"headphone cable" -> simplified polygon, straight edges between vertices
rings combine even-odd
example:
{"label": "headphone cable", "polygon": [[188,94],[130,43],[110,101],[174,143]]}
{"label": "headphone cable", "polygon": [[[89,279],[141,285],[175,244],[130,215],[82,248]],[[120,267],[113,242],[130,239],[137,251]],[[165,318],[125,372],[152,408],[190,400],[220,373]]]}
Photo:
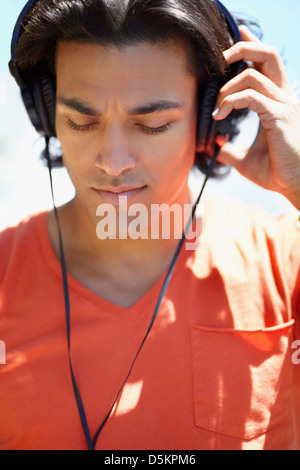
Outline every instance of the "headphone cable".
{"label": "headphone cable", "polygon": [[45,136],[46,146],[45,153],[47,160],[50,182],[51,192],[56,222],[58,233],[59,243],[60,261],[62,274],[65,308],[67,336],[68,350],[68,356],[72,382],[76,401],[87,444],[89,450],[95,450],[98,438],[104,426],[109,418],[116,403],[125,385],[129,378],[137,358],[151,330],[158,313],[161,304],[169,284],[177,261],[188,232],[192,223],[194,216],[207,182],[215,165],[221,147],[216,143],[214,154],[212,158],[204,181],[199,195],[194,206],[188,222],[178,245],[167,273],[161,290],[147,331],[132,362],[126,377],[123,382],[107,414],[98,429],[93,439],[91,437],[83,404],[73,370],[71,358],[71,333],[70,310],[70,300],[67,276],[67,270],[64,253],[62,236],[57,208],[56,207],[54,196],[51,161],[49,149],[49,137]]}

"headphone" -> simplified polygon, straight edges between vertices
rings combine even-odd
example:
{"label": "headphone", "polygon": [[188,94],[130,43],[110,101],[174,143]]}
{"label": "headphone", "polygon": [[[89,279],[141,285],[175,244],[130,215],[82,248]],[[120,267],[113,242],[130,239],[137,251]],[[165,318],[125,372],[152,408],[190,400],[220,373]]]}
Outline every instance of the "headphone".
{"label": "headphone", "polygon": [[[29,79],[23,77],[16,63],[16,54],[23,21],[31,8],[38,0],[29,0],[24,7],[19,16],[14,29],[11,44],[11,59],[9,63],[9,68],[10,72],[20,87],[22,99],[30,119],[33,125],[39,134],[46,137],[56,137],[55,122],[55,105],[56,99],[55,86],[51,77],[41,68],[37,75]],[[212,118],[212,114],[215,108],[220,87],[216,80],[211,79],[199,100],[198,107],[197,152],[213,157],[215,151],[216,143],[218,139],[224,143],[229,136],[232,128],[232,122],[235,115],[234,110],[224,121],[216,121]],[[229,34],[233,44],[241,40],[241,36],[237,25],[232,16],[219,0],[213,0],[224,18],[226,22]],[[241,61],[230,66],[228,77],[229,80],[242,71],[245,64]]]}

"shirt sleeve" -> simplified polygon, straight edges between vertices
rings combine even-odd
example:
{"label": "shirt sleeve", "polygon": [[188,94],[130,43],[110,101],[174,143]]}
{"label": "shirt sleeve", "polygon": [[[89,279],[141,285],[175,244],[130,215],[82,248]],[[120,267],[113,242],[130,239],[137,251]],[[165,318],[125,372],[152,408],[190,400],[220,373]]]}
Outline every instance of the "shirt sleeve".
{"label": "shirt sleeve", "polygon": [[11,227],[4,230],[0,233],[0,287],[3,282],[5,276],[9,266],[10,261],[12,254],[14,243],[15,227]]}
{"label": "shirt sleeve", "polygon": [[[257,287],[258,282],[262,282],[270,291],[272,295],[276,294],[285,310],[281,320],[287,322],[294,319],[299,333],[297,337],[300,341],[300,224],[296,211],[276,216],[269,213],[265,210],[254,206],[240,203],[233,199],[216,200],[212,199],[205,207],[205,216],[213,218],[213,222],[204,225],[205,236],[212,241],[214,251],[225,252],[224,260],[227,264],[231,256],[226,252],[233,246],[238,249],[244,259],[244,266],[255,266],[251,272],[256,278],[251,280],[256,286],[258,295],[263,294],[263,286]],[[246,270],[245,278],[249,275]]]}
{"label": "shirt sleeve", "polygon": [[274,218],[267,228],[267,241],[269,248],[270,257],[274,257],[273,267],[280,266],[281,274],[283,275],[287,293],[290,297],[290,301],[292,316],[295,321],[295,332],[300,340],[300,223],[294,213],[292,213]]}

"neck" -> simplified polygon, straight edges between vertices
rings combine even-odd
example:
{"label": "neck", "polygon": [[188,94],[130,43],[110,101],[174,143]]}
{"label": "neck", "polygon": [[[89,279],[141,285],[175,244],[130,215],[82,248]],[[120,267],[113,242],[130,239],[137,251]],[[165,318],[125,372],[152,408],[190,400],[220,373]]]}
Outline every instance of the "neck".
{"label": "neck", "polygon": [[[150,238],[134,240],[130,238],[124,239],[114,239],[98,240],[96,233],[96,226],[95,222],[81,205],[77,198],[59,209],[59,216],[63,240],[65,256],[68,272],[83,284],[106,299],[127,307],[131,305],[148,291],[166,272],[172,260],[186,224],[185,220],[181,221],[180,226],[179,237],[170,239],[161,237],[156,239]],[[49,232],[56,255],[59,257],[58,239],[54,213],[49,213]],[[183,212],[184,204],[191,204],[188,187],[175,202],[181,207]]]}
{"label": "neck", "polygon": [[[65,240],[65,244],[74,257],[74,253],[83,254],[93,260],[93,263],[105,266],[131,266],[143,264],[150,267],[151,263],[156,264],[159,259],[165,258],[169,259],[175,251],[185,227],[186,221],[183,216],[185,204],[190,204],[190,197],[187,185],[178,197],[172,202],[172,206],[176,204],[178,212],[176,210],[177,218],[167,213],[161,214],[158,221],[156,216],[153,223],[153,212],[152,215],[152,224],[150,220],[148,226],[148,230],[144,231],[140,238],[134,239],[128,235],[125,239],[120,239],[117,232],[117,239],[99,239],[96,232],[97,227],[95,221],[81,205],[79,200],[75,198],[65,206],[59,209],[62,226],[63,236]],[[131,227],[138,227],[138,221],[130,220]],[[163,218],[164,225],[161,223]]]}
{"label": "neck", "polygon": [[[155,254],[159,255],[173,250],[177,245],[181,237],[186,224],[186,214],[184,206],[190,203],[190,196],[187,186],[170,205],[160,205],[160,211],[157,206],[151,206],[151,210],[146,211],[146,215],[139,212],[136,216],[130,216],[120,209],[115,212],[114,223],[109,226],[108,221],[113,221],[106,216],[96,219],[91,217],[76,198],[67,205],[64,210],[64,218],[71,229],[73,242],[80,251],[88,252],[101,262],[126,259],[130,260],[150,258]],[[173,206],[176,210],[167,210]]]}

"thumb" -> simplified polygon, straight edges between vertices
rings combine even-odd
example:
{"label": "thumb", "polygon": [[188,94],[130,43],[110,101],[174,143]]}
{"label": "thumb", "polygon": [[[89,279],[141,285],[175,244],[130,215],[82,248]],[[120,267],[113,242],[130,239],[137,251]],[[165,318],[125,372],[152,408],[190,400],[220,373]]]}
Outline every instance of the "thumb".
{"label": "thumb", "polygon": [[239,171],[241,167],[241,164],[246,154],[247,150],[248,149],[241,149],[236,146],[230,142],[226,142],[221,149],[219,153],[217,161],[220,163],[231,166],[235,168]]}

